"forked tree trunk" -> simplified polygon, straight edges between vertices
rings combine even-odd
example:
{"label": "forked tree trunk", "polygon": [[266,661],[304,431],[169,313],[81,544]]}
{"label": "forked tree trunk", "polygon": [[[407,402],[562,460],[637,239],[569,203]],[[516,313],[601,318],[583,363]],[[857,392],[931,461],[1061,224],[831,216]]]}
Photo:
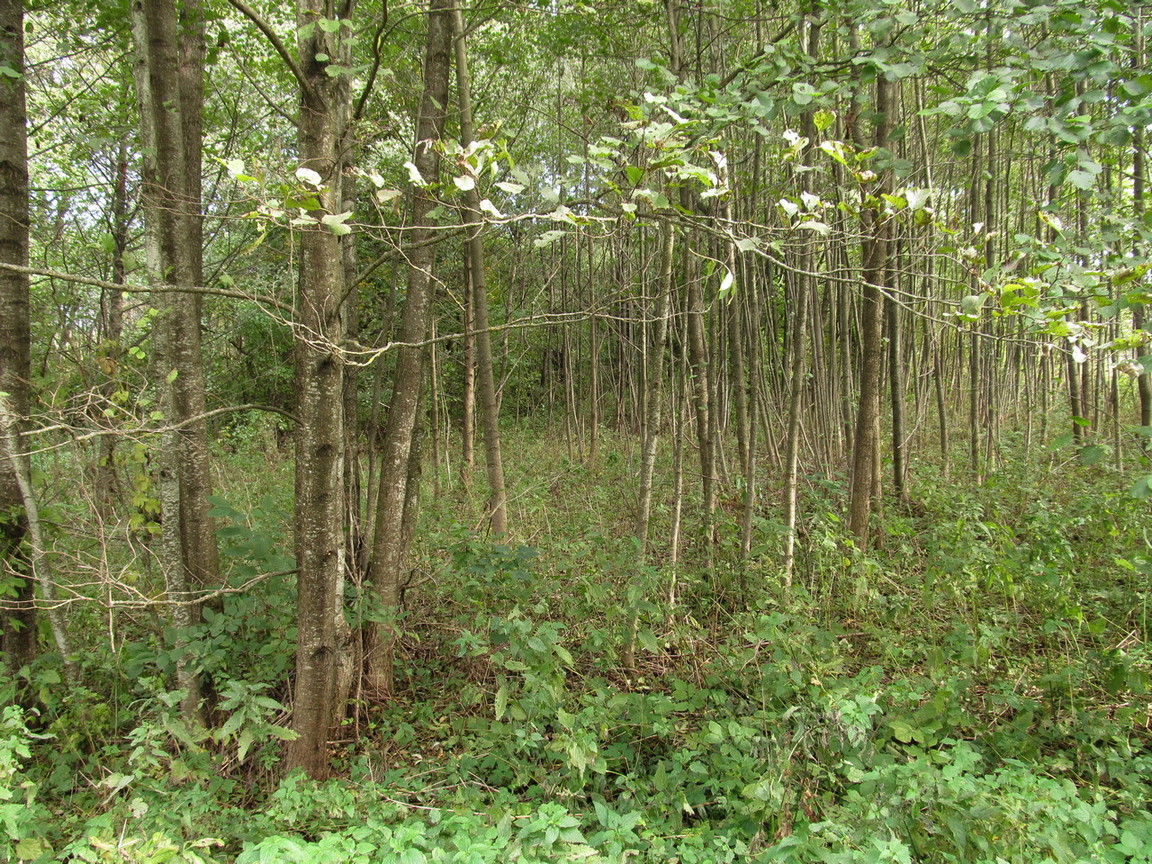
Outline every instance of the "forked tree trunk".
{"label": "forked tree trunk", "polygon": [[[197,593],[219,584],[219,563],[215,532],[208,499],[212,493],[211,464],[205,420],[205,395],[201,349],[201,300],[202,234],[200,211],[200,119],[202,96],[203,30],[198,2],[184,4],[184,21],[178,21],[175,0],[133,1],[133,31],[140,60],[137,75],[142,138],[144,144],[145,216],[148,227],[149,265],[154,281],[182,290],[158,294],[153,301],[161,311],[153,369],[163,380],[163,403],[168,424],[179,427],[163,436],[159,478],[167,594],[174,604],[173,619],[178,641],[201,619]],[[185,693],[183,711],[191,719],[199,713],[200,683],[194,659],[183,655],[177,662],[177,684]]]}
{"label": "forked tree trunk", "polygon": [[[394,387],[384,434],[370,574],[377,609],[365,628],[366,692],[379,698],[394,693],[393,661],[398,632],[397,624],[406,548],[404,527],[406,506],[410,509],[415,491],[409,479],[414,475],[410,468],[422,391],[425,351],[419,344],[426,338],[432,295],[432,274],[435,258],[434,231],[428,215],[437,202],[428,188],[416,186],[412,191],[412,247],[407,256],[409,264],[406,302],[401,321]],[[450,68],[453,0],[431,0],[424,66],[424,89],[417,119],[412,161],[427,184],[435,183],[440,171],[439,141],[443,137]]]}

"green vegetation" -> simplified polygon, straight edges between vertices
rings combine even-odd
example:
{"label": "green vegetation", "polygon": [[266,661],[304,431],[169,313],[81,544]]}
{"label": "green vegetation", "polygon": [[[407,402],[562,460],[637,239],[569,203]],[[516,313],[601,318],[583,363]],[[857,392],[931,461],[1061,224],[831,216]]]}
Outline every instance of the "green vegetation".
{"label": "green vegetation", "polygon": [[1139,864],[1152,861],[1152,322],[1152,237],[1146,143],[1152,120],[1151,7],[1119,0],[539,0],[131,0],[0,0],[0,862],[125,864],[558,864],[564,862],[707,864]]}
{"label": "green vegetation", "polygon": [[[1127,495],[1106,471],[1061,463],[1065,450],[1036,466],[1023,459],[965,492],[926,473],[908,507],[886,512],[874,550],[855,552],[836,515],[842,493],[820,477],[805,484],[805,547],[791,591],[773,586],[777,550],[768,525],[759,551],[743,564],[728,543],[705,568],[697,541],[679,567],[653,566],[636,579],[629,540],[611,537],[629,516],[612,490],[627,478],[634,441],[608,436],[598,465],[567,463],[560,442],[532,430],[507,429],[522,465],[552,465],[551,498],[534,471],[513,475],[513,515],[532,545],[491,544],[467,527],[481,511],[458,486],[429,504],[414,554],[413,586],[405,595],[399,696],[387,704],[356,702],[332,748],[338,778],[322,783],[277,776],[293,636],[291,579],[277,576],[227,598],[186,641],[215,688],[215,724],[190,729],[166,684],[171,640],[129,611],[115,611],[116,651],[110,651],[107,610],[78,606],[73,622],[90,689],[64,689],[51,655],[24,672],[35,705],[4,714],[5,855],[20,861],[70,854],[85,861],[700,861],[1145,861],[1151,851],[1148,618],[1152,571],[1145,505]],[[241,453],[222,460],[221,547],[235,585],[283,565],[286,461]],[[633,620],[639,621],[636,670],[623,671],[620,658]],[[736,535],[739,526],[720,520],[721,536]]]}

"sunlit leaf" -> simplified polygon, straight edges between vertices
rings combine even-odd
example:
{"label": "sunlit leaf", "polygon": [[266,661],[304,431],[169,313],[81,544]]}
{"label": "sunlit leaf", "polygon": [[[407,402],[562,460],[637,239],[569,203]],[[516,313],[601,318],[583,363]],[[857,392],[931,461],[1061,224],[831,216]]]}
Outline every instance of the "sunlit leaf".
{"label": "sunlit leaf", "polygon": [[321,186],[322,179],[320,174],[314,170],[306,167],[301,167],[295,170],[295,176],[302,181],[317,188]]}

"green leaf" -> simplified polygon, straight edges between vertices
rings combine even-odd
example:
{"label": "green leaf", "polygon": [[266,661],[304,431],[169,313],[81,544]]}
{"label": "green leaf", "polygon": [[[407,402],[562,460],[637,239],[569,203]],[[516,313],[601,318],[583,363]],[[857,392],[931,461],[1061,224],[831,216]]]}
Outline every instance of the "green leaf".
{"label": "green leaf", "polygon": [[1139,499],[1143,499],[1152,494],[1152,475],[1148,475],[1137,479],[1130,488],[1129,493],[1133,498]]}
{"label": "green leaf", "polygon": [[[32,837],[24,837],[16,845],[14,849],[17,859],[25,861],[32,861],[38,859],[45,854],[46,850],[40,839]],[[4,68],[0,66],[0,71]]]}
{"label": "green leaf", "polygon": [[321,218],[321,222],[328,227],[331,232],[337,236],[344,236],[352,232],[352,227],[344,223],[352,214],[351,210],[340,214],[326,214]]}
{"label": "green leaf", "polygon": [[961,299],[961,307],[963,314],[972,317],[979,317],[986,298],[985,295],[968,295]]}
{"label": "green leaf", "polygon": [[910,744],[917,740],[917,731],[910,724],[903,720],[896,719],[888,723],[892,730],[893,738],[897,741],[904,744]]}
{"label": "green leaf", "polygon": [[1089,191],[1094,187],[1095,181],[1095,176],[1091,173],[1084,170],[1077,169],[1068,172],[1066,179],[1069,182],[1075,187],[1084,191]]}
{"label": "green leaf", "polygon": [[792,87],[792,101],[798,105],[806,105],[810,103],[818,91],[812,85],[805,82],[795,82]]}
{"label": "green leaf", "polygon": [[414,186],[426,187],[430,184],[424,179],[416,165],[410,161],[406,161],[403,166],[408,170],[409,180]]}
{"label": "green leaf", "polygon": [[239,760],[243,761],[254,742],[254,737],[251,729],[245,729],[241,731],[238,740],[238,756]]}
{"label": "green leaf", "polygon": [[495,719],[500,720],[504,717],[507,709],[509,696],[507,685],[503,682],[498,689],[495,698],[494,709]]}
{"label": "green leaf", "polygon": [[734,284],[734,276],[731,270],[725,268],[724,276],[722,278],[718,293],[718,299],[722,300],[726,299]]}
{"label": "green leaf", "polygon": [[807,220],[796,225],[796,229],[802,229],[814,231],[823,236],[827,236],[832,231],[826,223],[812,220]]}
{"label": "green leaf", "polygon": [[551,230],[545,232],[539,237],[534,240],[534,246],[538,248],[542,248],[550,245],[566,235],[567,232],[562,230]]}
{"label": "green leaf", "polygon": [[1095,465],[1107,457],[1109,451],[1106,447],[1099,445],[1089,445],[1082,448],[1079,453],[1079,460],[1082,465],[1088,466]]}

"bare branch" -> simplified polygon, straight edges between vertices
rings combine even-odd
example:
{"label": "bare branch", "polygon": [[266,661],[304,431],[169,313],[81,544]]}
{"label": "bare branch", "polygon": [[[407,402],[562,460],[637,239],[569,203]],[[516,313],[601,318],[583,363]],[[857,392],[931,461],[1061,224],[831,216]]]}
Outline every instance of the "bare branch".
{"label": "bare branch", "polygon": [[294,58],[272,28],[255,10],[242,0],[228,0],[231,5],[251,20],[255,25],[266,37],[274,49],[284,61],[299,84],[307,102],[312,103],[315,98],[315,91]]}
{"label": "bare branch", "polygon": [[233,290],[200,286],[185,286],[157,285],[149,286],[131,285],[46,269],[29,267],[0,261],[0,268],[32,276],[37,276],[128,293],[141,294],[154,292],[161,293],[192,293],[241,299],[268,306],[288,315],[293,315],[293,310],[291,306],[275,299]]}

